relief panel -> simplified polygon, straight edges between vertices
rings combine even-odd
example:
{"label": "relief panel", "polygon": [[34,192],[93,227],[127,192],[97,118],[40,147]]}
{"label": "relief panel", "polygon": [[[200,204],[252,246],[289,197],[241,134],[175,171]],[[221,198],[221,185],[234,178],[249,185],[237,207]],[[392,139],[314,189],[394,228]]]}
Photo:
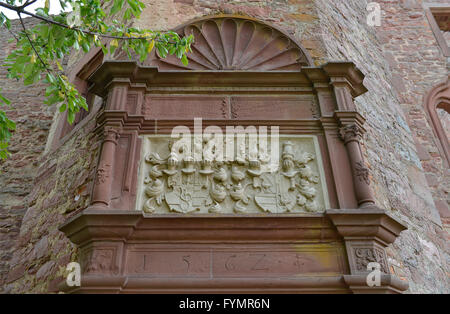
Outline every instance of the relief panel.
{"label": "relief panel", "polygon": [[306,95],[300,96],[279,96],[253,96],[231,97],[231,114],[233,119],[245,119],[250,120],[261,119],[282,120],[309,119],[318,117],[318,106],[315,101],[314,97]]}
{"label": "relief panel", "polygon": [[[249,147],[249,140],[236,142],[233,150],[234,158],[217,159],[217,155],[211,154],[204,148],[211,145],[212,140],[205,140],[197,162],[193,157],[197,148],[190,146],[177,145],[178,149],[172,149],[175,141],[168,136],[145,135],[143,141],[138,188],[137,209],[149,213],[161,214],[168,213],[183,213],[247,214],[264,213],[273,214],[292,213],[323,212],[329,206],[324,174],[318,141],[315,136],[299,135],[280,136],[273,144],[268,140],[265,146],[261,145],[261,149]],[[278,149],[277,158],[269,157]],[[226,141],[223,148],[224,152],[228,145]],[[189,143],[195,143],[193,138]]]}
{"label": "relief panel", "polygon": [[201,96],[192,96],[188,95],[174,96],[146,95],[143,112],[146,118],[169,119],[192,119],[197,117],[201,117],[205,119],[224,119],[229,118],[229,110],[228,99],[227,97]]}

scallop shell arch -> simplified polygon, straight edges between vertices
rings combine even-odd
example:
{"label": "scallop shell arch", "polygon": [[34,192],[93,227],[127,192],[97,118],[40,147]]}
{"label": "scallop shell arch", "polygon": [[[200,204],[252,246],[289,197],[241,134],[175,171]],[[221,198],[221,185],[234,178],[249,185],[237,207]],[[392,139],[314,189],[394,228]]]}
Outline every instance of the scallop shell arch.
{"label": "scallop shell arch", "polygon": [[156,52],[146,65],[156,65],[161,70],[190,70],[237,71],[299,71],[302,66],[312,65],[312,61],[305,50],[286,34],[270,26],[258,21],[235,17],[218,17],[198,20],[178,27],[174,30],[181,36],[193,34],[195,42],[192,46],[192,52],[188,54],[189,63],[186,67],[174,55],[161,58]]}

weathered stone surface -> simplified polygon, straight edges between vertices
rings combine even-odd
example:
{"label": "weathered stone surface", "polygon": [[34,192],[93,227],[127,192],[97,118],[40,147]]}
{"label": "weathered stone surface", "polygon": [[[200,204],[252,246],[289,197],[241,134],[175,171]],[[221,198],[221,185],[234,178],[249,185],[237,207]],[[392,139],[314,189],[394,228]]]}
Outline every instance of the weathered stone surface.
{"label": "weathered stone surface", "polygon": [[[11,142],[11,157],[5,161],[0,161],[0,293],[36,292],[47,292],[50,283],[55,292],[55,279],[61,276],[62,270],[70,261],[75,260],[75,249],[57,228],[65,219],[63,212],[75,212],[86,205],[88,194],[79,195],[81,191],[89,190],[93,173],[91,169],[96,164],[96,136],[90,133],[96,123],[89,123],[62,146],[45,150],[47,138],[49,134],[54,114],[54,108],[43,105],[43,84],[24,87],[22,82],[14,82],[6,78],[5,70],[0,69],[0,78],[3,92],[15,105],[15,109],[3,108],[11,118],[17,122],[17,128]],[[0,61],[4,58],[13,47],[13,43],[0,48]],[[11,36],[5,29],[0,28],[0,38],[5,41]],[[26,25],[30,27],[37,22],[32,19],[25,19]],[[18,32],[20,23],[13,21],[13,31]]]}
{"label": "weathered stone surface", "polygon": [[[375,184],[375,196],[380,205],[391,209],[394,214],[408,221],[410,230],[403,233],[399,240],[393,244],[396,267],[398,271],[402,262],[414,260],[418,265],[418,269],[407,267],[399,271],[398,276],[402,273],[409,279],[411,292],[437,292],[448,291],[446,265],[438,261],[436,257],[413,253],[412,246],[417,246],[417,237],[426,237],[441,247],[439,253],[445,256],[447,249],[445,239],[433,232],[441,222],[432,197],[432,191],[426,183],[426,179],[414,142],[414,137],[408,125],[406,101],[423,115],[422,100],[427,90],[446,75],[444,58],[439,56],[436,43],[431,43],[431,32],[423,17],[413,23],[421,26],[423,33],[409,26],[411,18],[406,10],[400,10],[398,2],[386,1],[379,1],[384,12],[381,27],[370,27],[364,24],[366,1],[348,1],[344,2],[316,1],[316,7],[324,27],[323,37],[330,59],[344,60],[349,59],[355,62],[367,76],[365,82],[369,92],[358,98],[356,103],[367,119],[366,126],[368,130],[365,140],[366,152]],[[424,59],[422,55],[430,46],[434,49],[433,66],[429,68],[420,65],[420,61]],[[434,278],[421,276],[419,269],[427,269],[427,272],[436,274]],[[421,88],[421,93],[417,93],[416,85],[428,85]],[[400,69],[393,71],[392,66],[400,63]],[[413,99],[404,99],[414,94],[418,96]],[[427,138],[432,141],[433,135],[428,133]],[[427,131],[426,125],[422,125],[423,131]],[[413,76],[413,72],[420,73],[424,74]],[[412,50],[404,50],[405,45]],[[440,179],[445,177],[440,173]],[[417,57],[409,58],[412,54]],[[409,42],[402,45],[405,40]]]}
{"label": "weathered stone surface", "polygon": [[[31,86],[25,86],[21,83],[6,78],[6,72],[3,67],[0,71],[0,84],[3,94],[15,104],[15,108],[2,107],[9,117],[17,123],[17,127],[10,144],[11,155],[8,160],[0,162],[0,294],[3,290],[1,285],[8,277],[9,264],[14,251],[14,246],[18,236],[22,218],[26,210],[27,198],[33,187],[33,181],[39,166],[38,160],[44,149],[48,132],[53,116],[53,108],[42,105],[44,89],[42,83]],[[15,46],[14,42],[6,43],[11,35],[3,26],[0,30],[0,37],[2,41],[0,52],[0,64]],[[37,20],[25,19],[25,26],[30,27],[36,24]],[[21,28],[20,23],[12,23],[12,32],[18,32]]]}

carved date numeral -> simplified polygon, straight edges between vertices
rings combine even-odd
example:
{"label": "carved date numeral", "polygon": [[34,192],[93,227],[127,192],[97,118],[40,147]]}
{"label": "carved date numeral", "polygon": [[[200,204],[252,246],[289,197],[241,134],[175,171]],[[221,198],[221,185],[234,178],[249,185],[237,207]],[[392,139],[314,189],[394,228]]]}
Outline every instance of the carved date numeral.
{"label": "carved date numeral", "polygon": [[269,270],[269,268],[263,266],[265,258],[266,258],[266,254],[250,254],[250,256],[253,256],[257,258],[257,260],[254,264],[251,269],[252,270],[256,271]]}
{"label": "carved date numeral", "polygon": [[191,255],[186,255],[182,257],[183,262],[186,263],[186,272],[189,272],[190,268],[190,261]]}
{"label": "carved date numeral", "polygon": [[141,263],[135,268],[135,272],[137,273],[141,273],[145,272],[149,270],[150,262],[150,258],[145,254],[142,255]]}

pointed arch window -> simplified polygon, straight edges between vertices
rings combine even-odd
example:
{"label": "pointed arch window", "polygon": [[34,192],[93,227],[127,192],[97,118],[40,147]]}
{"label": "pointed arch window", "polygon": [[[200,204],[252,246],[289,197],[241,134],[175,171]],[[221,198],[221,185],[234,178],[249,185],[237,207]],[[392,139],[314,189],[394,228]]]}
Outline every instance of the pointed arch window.
{"label": "pointed arch window", "polygon": [[437,145],[440,151],[445,164],[450,165],[450,149],[449,138],[450,112],[450,75],[447,80],[433,88],[426,97],[425,102],[425,108],[430,120],[431,125],[438,141]]}

